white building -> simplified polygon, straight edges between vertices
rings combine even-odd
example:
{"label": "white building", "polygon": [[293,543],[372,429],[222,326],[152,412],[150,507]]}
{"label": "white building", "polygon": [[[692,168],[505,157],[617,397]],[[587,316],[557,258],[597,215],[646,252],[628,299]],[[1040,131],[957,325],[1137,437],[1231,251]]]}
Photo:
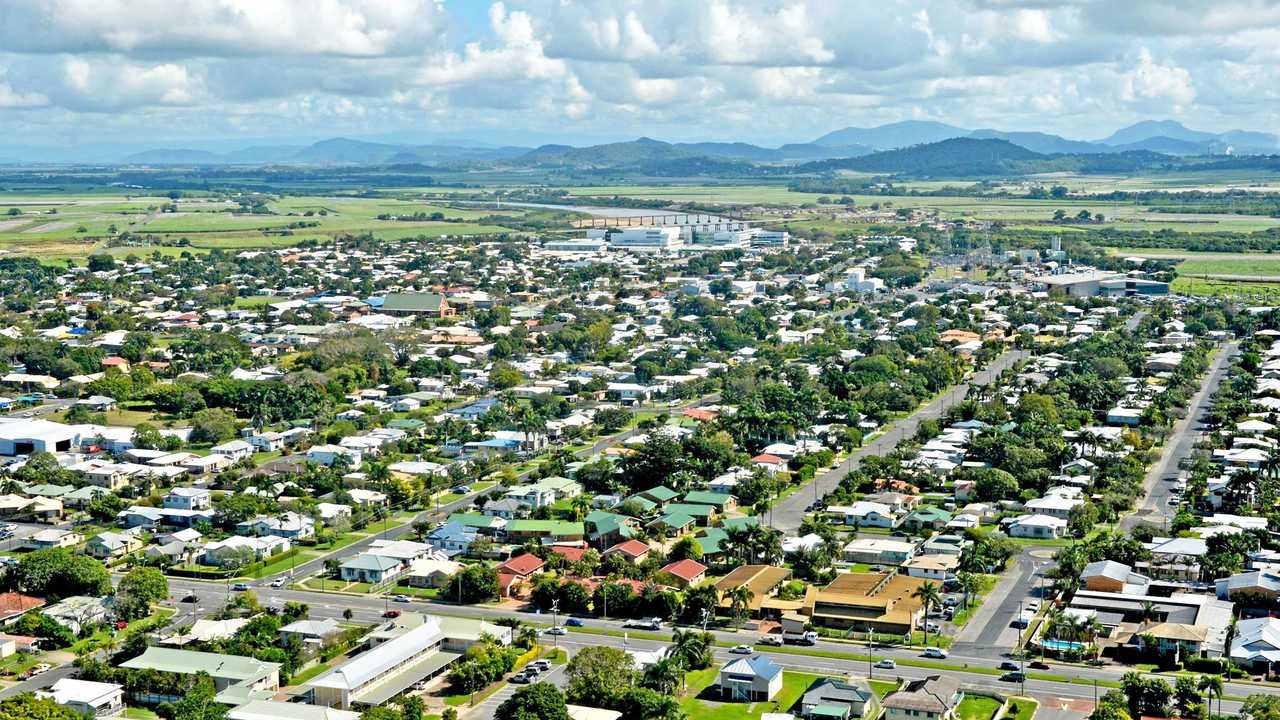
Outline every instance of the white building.
{"label": "white building", "polygon": [[96,682],[67,678],[60,678],[46,691],[39,691],[36,695],[53,700],[57,704],[68,708],[79,714],[94,717],[108,717],[118,715],[124,711],[123,690],[120,684]]}
{"label": "white building", "polygon": [[682,233],[680,227],[670,226],[659,227],[652,226],[623,228],[610,234],[609,244],[612,249],[633,250],[645,252],[663,252],[676,250],[683,245]]}

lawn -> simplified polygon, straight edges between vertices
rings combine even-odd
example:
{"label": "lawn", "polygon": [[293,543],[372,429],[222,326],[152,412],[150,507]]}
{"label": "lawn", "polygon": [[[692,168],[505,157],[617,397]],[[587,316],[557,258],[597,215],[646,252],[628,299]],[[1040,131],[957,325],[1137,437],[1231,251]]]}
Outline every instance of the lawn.
{"label": "lawn", "polygon": [[1006,720],[1032,720],[1038,709],[1038,702],[1034,699],[1023,697],[1010,698],[1009,704],[1009,708],[1004,717]]}
{"label": "lawn", "polygon": [[147,708],[138,706],[130,706],[124,712],[121,717],[132,720],[158,720],[159,716],[153,711]]}
{"label": "lawn", "polygon": [[156,608],[154,612],[147,617],[129,623],[125,629],[118,632],[114,630],[114,626],[101,628],[91,635],[79,640],[69,647],[68,651],[78,654],[106,647],[112,642],[123,643],[129,636],[139,632],[147,632],[160,625],[171,616],[175,614],[176,610],[165,608]]}
{"label": "lawn", "polygon": [[871,690],[875,693],[877,697],[882,699],[891,692],[895,691],[898,687],[898,683],[894,681],[876,680],[872,678],[869,682]]}
{"label": "lawn", "polygon": [[990,720],[1001,707],[1001,703],[992,697],[968,694],[961,702],[957,709],[958,720]]}
{"label": "lawn", "polygon": [[685,698],[681,700],[680,709],[692,720],[754,720],[767,712],[785,712],[798,702],[808,688],[824,676],[814,674],[784,671],[783,686],[773,701],[753,703],[720,702],[712,699],[716,696],[713,688],[718,678],[719,668],[710,668],[689,674],[688,687]]}
{"label": "lawn", "polygon": [[272,576],[289,570],[310,560],[320,557],[322,553],[311,550],[299,552],[293,555],[281,559],[246,575],[250,577],[259,578]]}

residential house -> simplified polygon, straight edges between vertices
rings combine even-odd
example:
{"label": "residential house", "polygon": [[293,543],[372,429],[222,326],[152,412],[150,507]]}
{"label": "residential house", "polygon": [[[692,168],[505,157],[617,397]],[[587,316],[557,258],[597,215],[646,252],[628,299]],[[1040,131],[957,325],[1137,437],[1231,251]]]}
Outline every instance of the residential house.
{"label": "residential house", "polygon": [[65,707],[82,716],[93,718],[115,717],[123,713],[125,706],[123,698],[123,688],[120,684],[89,681],[66,677],[58,679],[48,690],[37,691],[37,695],[51,700],[58,705]]}
{"label": "residential house", "polygon": [[730,701],[747,702],[766,702],[773,699],[782,688],[783,672],[781,667],[763,655],[755,655],[748,657],[732,659],[719,670],[718,683],[721,699]]}
{"label": "residential house", "polygon": [[881,703],[884,710],[884,720],[949,720],[956,716],[957,709],[964,697],[964,693],[956,679],[950,676],[932,675],[926,678],[908,681],[897,690],[887,695]]}
{"label": "residential house", "polygon": [[848,679],[827,677],[811,685],[801,698],[799,704],[800,716],[808,720],[852,720],[856,718],[875,717],[874,711],[879,708],[876,696],[865,679]]}

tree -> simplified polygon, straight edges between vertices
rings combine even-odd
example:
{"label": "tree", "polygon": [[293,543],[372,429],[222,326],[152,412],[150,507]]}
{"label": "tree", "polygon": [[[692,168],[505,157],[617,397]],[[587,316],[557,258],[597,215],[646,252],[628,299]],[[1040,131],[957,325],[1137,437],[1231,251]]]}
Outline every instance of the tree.
{"label": "tree", "polygon": [[216,408],[210,408],[198,411],[192,416],[191,430],[191,439],[196,442],[221,443],[236,437],[237,424],[234,416],[224,410]]}
{"label": "tree", "polygon": [[50,601],[75,595],[104,596],[111,593],[111,581],[110,574],[101,562],[88,556],[73,554],[64,547],[33,551],[24,556],[16,568],[11,571],[14,583],[19,590],[32,594],[46,596]]}
{"label": "tree", "polygon": [[1201,716],[1200,697],[1195,678],[1186,675],[1177,677],[1174,690],[1174,701],[1179,717],[1186,718],[1193,718]]}
{"label": "tree", "polygon": [[1198,689],[1205,692],[1207,697],[1206,704],[1206,709],[1208,708],[1215,694],[1218,700],[1218,715],[1222,715],[1221,703],[1224,690],[1224,685],[1222,677],[1217,675],[1201,675],[1197,685]]}
{"label": "tree", "polygon": [[545,682],[539,682],[519,689],[498,706],[494,716],[506,720],[568,720],[565,696],[556,686]]}
{"label": "tree", "polygon": [[0,700],[0,717],[27,720],[82,720],[82,716],[69,708],[56,703],[51,699],[38,697],[32,693],[26,692]]}
{"label": "tree", "polygon": [[454,576],[451,582],[448,595],[449,599],[458,599],[465,604],[477,603],[497,597],[499,590],[499,583],[496,571],[491,568],[480,565],[472,565]]}
{"label": "tree", "polygon": [[1089,716],[1089,720],[1132,720],[1129,711],[1125,694],[1117,690],[1111,690],[1101,697],[1094,710]]}
{"label": "tree", "polygon": [[1146,677],[1140,673],[1131,671],[1124,674],[1121,680],[1121,689],[1127,699],[1127,706],[1130,715],[1134,717],[1146,716],[1167,717],[1169,710],[1169,706],[1173,693],[1172,688],[1163,679]]}
{"label": "tree", "polygon": [[701,561],[703,557],[703,551],[701,545],[695,538],[687,536],[683,536],[673,544],[667,558],[669,562],[674,562],[686,559],[690,559],[696,561]]}
{"label": "tree", "polygon": [[115,609],[118,616],[127,621],[139,619],[150,614],[150,605],[167,597],[169,592],[166,578],[162,572],[155,567],[135,567],[119,582],[115,599]]}
{"label": "tree", "polygon": [[1252,694],[1246,697],[1241,709],[1241,715],[1250,720],[1280,720],[1280,696],[1265,694]]}
{"label": "tree", "polygon": [[731,611],[738,623],[743,623],[750,608],[750,604],[754,597],[754,593],[747,585],[741,585],[730,590],[726,593],[729,599]]}
{"label": "tree", "polygon": [[636,671],[633,658],[623,649],[604,646],[591,646],[583,649],[573,657],[565,671],[567,680],[566,697],[574,704],[610,705],[635,683]]}
{"label": "tree", "polygon": [[135,426],[134,432],[132,436],[132,441],[135,447],[142,449],[157,449],[161,447],[164,441],[164,437],[159,430],[149,423],[143,422]]}
{"label": "tree", "polygon": [[940,587],[935,583],[927,581],[913,591],[912,597],[921,601],[923,605],[926,619],[924,639],[926,647],[928,644],[928,628],[927,619],[930,609],[941,604],[942,601]]}
{"label": "tree", "polygon": [[644,686],[665,695],[671,695],[680,687],[681,681],[685,675],[685,669],[683,665],[676,657],[667,656],[651,664],[644,669],[642,681]]}
{"label": "tree", "polygon": [[172,704],[166,703],[157,708],[157,714],[169,720],[224,720],[230,707],[214,699],[216,694],[213,681],[207,673],[199,672],[193,681],[183,686],[182,699]]}

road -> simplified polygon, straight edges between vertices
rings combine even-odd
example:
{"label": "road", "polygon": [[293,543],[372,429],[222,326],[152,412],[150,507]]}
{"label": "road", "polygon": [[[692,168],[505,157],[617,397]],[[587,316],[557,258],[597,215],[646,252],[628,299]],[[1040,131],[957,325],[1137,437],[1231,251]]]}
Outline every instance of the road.
{"label": "road", "polygon": [[998,659],[1012,651],[1016,645],[1021,631],[1011,625],[1030,601],[1036,600],[1044,604],[1049,585],[1044,572],[1055,564],[1052,559],[1055,548],[1027,548],[1012,560],[1012,566],[1003,573],[996,585],[957,635],[951,649],[956,656],[971,656]]}
{"label": "road", "polygon": [[1144,479],[1143,498],[1134,512],[1121,519],[1120,528],[1127,532],[1143,522],[1166,528],[1177,510],[1177,504],[1170,504],[1170,484],[1163,479],[1177,474],[1181,462],[1193,454],[1202,434],[1200,430],[1215,393],[1227,376],[1232,360],[1238,352],[1238,343],[1230,342],[1220,349],[1206,374],[1199,389],[1189,402],[1186,415],[1174,425],[1157,462],[1152,465]]}
{"label": "road", "polygon": [[816,477],[810,484],[780,501],[770,511],[772,526],[790,535],[798,530],[809,504],[833,491],[847,474],[858,466],[865,457],[887,455],[904,439],[914,434],[919,423],[926,419],[941,417],[947,410],[963,400],[971,383],[988,384],[1017,362],[1030,356],[1026,350],[1010,350],[996,358],[985,368],[974,373],[970,381],[958,384],[905,418],[894,423],[888,430],[857,450],[838,466]]}

